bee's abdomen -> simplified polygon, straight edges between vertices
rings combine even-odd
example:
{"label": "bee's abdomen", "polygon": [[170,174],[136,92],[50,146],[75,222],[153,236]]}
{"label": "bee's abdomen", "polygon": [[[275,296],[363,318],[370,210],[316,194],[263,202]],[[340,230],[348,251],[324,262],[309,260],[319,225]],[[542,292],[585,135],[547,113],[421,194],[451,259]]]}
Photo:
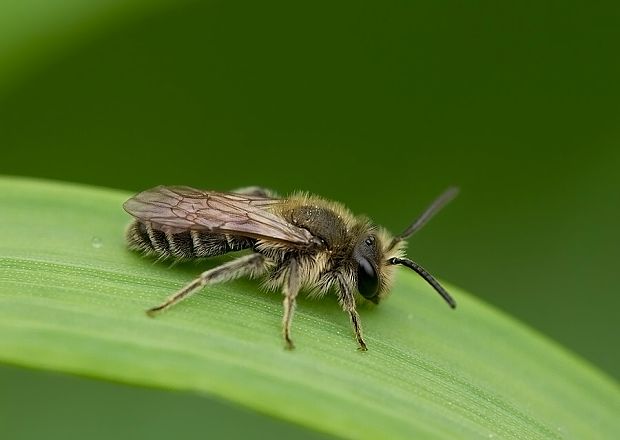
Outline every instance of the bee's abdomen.
{"label": "bee's abdomen", "polygon": [[215,256],[252,247],[255,243],[254,239],[242,237],[235,237],[223,234],[195,231],[185,231],[177,233],[169,233],[153,228],[149,225],[136,220],[128,228],[126,236],[129,248],[147,254],[155,254],[162,257],[170,257],[184,259],[202,258]]}

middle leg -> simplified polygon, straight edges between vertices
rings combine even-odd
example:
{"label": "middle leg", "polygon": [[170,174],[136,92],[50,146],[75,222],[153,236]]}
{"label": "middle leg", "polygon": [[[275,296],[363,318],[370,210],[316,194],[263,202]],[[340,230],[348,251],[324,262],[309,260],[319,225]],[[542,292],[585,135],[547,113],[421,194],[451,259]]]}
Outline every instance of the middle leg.
{"label": "middle leg", "polygon": [[284,297],[283,302],[284,313],[283,317],[282,326],[283,337],[286,344],[286,348],[293,349],[294,345],[290,335],[290,329],[293,315],[296,304],[296,297],[300,289],[300,282],[299,269],[297,260],[292,259],[288,265],[287,272],[284,283],[283,290]]}

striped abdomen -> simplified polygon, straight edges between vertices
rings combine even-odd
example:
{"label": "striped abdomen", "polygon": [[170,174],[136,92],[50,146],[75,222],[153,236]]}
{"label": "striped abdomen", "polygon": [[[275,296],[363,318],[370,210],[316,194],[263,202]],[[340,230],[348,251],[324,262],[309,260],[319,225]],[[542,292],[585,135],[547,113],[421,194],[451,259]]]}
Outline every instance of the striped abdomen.
{"label": "striped abdomen", "polygon": [[186,231],[173,234],[154,229],[149,225],[136,220],[128,228],[126,236],[129,248],[148,254],[153,254],[163,257],[169,257],[185,259],[202,258],[220,255],[253,247],[256,240],[243,237],[234,237],[229,235],[196,231]]}

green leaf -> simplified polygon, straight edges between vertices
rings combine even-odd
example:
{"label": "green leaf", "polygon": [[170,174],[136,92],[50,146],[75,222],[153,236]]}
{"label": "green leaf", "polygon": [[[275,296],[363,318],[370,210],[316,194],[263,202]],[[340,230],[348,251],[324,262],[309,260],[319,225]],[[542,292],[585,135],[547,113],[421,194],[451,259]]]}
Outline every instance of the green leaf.
{"label": "green leaf", "polygon": [[528,328],[456,288],[448,286],[460,306],[452,312],[423,281],[404,269],[400,271],[391,297],[377,308],[361,307],[369,352],[358,352],[348,321],[332,297],[319,301],[300,299],[293,328],[297,350],[284,351],[280,335],[281,299],[277,294],[260,292],[255,282],[241,281],[210,287],[156,319],[149,319],[143,312],[216,261],[171,266],[140,257],[126,250],[122,234],[129,218],[120,207],[129,194],[117,191],[7,177],[0,180],[0,360],[17,365],[55,370],[139,385],[207,393],[319,431],[345,437],[372,438],[598,438],[616,438],[619,432],[620,392],[617,384],[587,363]]}

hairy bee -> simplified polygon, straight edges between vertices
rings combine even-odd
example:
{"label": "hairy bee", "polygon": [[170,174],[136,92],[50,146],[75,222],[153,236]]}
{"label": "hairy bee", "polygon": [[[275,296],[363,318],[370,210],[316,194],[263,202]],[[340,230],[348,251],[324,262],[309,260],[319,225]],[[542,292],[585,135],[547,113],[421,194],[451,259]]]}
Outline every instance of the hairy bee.
{"label": "hairy bee", "polygon": [[367,300],[377,304],[389,293],[396,265],[403,265],[415,271],[431,285],[453,309],[457,304],[435,278],[404,254],[405,240],[417,231],[459,192],[457,188],[450,188],[441,195],[402,233],[394,237],[365,217],[354,215],[340,203],[303,193],[281,198],[271,191],[255,186],[226,193],[197,190],[193,188],[159,186],[140,193],[125,202],[124,209],[136,219],[128,228],[126,236],[129,248],[148,254],[179,259],[194,259],[214,256],[247,249],[252,252],[204,272],[160,304],[146,311],[151,317],[188,297],[206,285],[232,280],[242,276],[263,277],[267,289],[280,289],[283,293],[283,337],[287,348],[293,348],[291,325],[297,295],[302,288],[316,295],[324,295],[331,291],[335,292],[343,309],[349,316],[360,350],[366,350],[360,318],[356,310],[356,300]]}

